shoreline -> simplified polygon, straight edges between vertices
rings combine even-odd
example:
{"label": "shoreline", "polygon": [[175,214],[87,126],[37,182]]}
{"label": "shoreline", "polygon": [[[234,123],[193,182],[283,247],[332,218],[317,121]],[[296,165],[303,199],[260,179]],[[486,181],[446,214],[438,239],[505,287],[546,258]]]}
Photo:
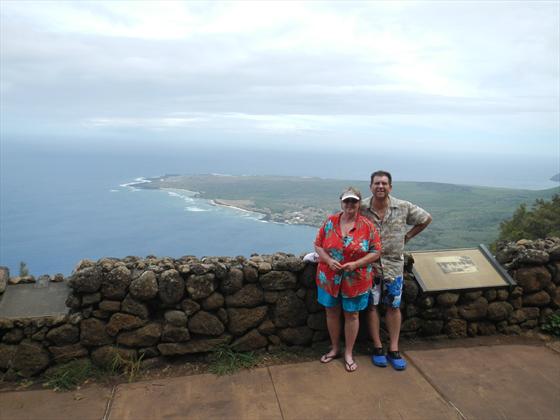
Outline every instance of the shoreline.
{"label": "shoreline", "polygon": [[[155,189],[168,192],[173,192],[179,194],[175,191],[179,191],[182,193],[186,192],[189,198],[196,198],[207,201],[212,206],[228,208],[248,213],[252,213],[260,216],[257,220],[266,222],[270,222],[270,214],[265,212],[254,209],[246,208],[241,205],[235,205],[228,203],[228,200],[214,199],[209,199],[201,197],[201,192],[195,191],[179,188],[155,188]],[[289,224],[287,222],[283,221],[279,223],[285,224]]]}
{"label": "shoreline", "polygon": [[263,220],[268,221],[269,215],[270,214],[258,210],[245,208],[239,205],[235,205],[227,203],[227,200],[215,199],[208,199],[211,205],[229,208],[241,211],[248,213],[255,213],[263,216],[258,220]]}
{"label": "shoreline", "polygon": [[318,209],[310,211],[306,208],[296,208],[280,212],[273,212],[268,208],[255,208],[253,200],[213,198],[204,197],[202,192],[174,186],[161,186],[159,183],[170,177],[165,175],[160,177],[148,178],[136,178],[135,187],[139,189],[156,190],[166,191],[167,193],[186,196],[190,199],[198,199],[203,200],[211,206],[222,207],[242,212],[248,214],[252,214],[254,219],[261,222],[288,225],[305,226],[315,228],[320,227],[324,219],[318,220],[317,215]]}
{"label": "shoreline", "polygon": [[177,188],[155,188],[155,189],[168,192],[173,192],[177,194],[176,191],[186,192],[187,193],[186,195],[190,198],[197,198],[200,196],[200,192]]}
{"label": "shoreline", "polygon": [[[259,216],[255,219],[261,222],[278,224],[304,226],[312,227],[316,228],[318,226],[306,223],[294,223],[282,217],[280,213],[274,214],[279,218],[276,220],[272,220],[272,214],[258,209],[248,208],[238,203],[232,204],[228,202],[231,200],[217,199],[210,199],[201,197],[201,192],[179,188],[148,188],[138,187],[142,189],[152,189],[169,192],[174,192],[179,191],[182,193],[187,193],[188,197],[196,198],[207,201],[211,206],[222,207],[257,215]],[[150,183],[143,183],[139,185],[145,185]]]}

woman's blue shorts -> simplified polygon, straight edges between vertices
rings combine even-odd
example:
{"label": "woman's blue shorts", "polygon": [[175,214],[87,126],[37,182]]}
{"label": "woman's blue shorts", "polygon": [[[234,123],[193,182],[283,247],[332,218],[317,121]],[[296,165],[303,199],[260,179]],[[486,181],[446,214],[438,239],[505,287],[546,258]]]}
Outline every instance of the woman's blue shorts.
{"label": "woman's blue shorts", "polygon": [[317,287],[318,293],[318,302],[322,305],[326,307],[334,307],[342,304],[343,311],[348,312],[357,312],[367,308],[370,293],[368,292],[359,296],[352,298],[348,298],[342,297],[340,292],[338,297],[334,297],[330,295],[320,287]]}

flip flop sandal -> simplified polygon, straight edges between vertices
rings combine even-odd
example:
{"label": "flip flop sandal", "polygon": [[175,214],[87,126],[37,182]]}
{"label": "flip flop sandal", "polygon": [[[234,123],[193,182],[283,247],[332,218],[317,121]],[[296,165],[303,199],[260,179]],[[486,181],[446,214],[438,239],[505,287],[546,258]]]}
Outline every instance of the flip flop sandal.
{"label": "flip flop sandal", "polygon": [[358,367],[358,365],[353,360],[351,363],[347,363],[349,362],[345,360],[345,368],[347,372],[352,373],[356,371]]}
{"label": "flip flop sandal", "polygon": [[329,353],[327,353],[320,357],[320,362],[325,364],[328,363],[329,363],[334,360],[339,358],[340,356],[340,354],[338,353],[333,355],[329,355]]}

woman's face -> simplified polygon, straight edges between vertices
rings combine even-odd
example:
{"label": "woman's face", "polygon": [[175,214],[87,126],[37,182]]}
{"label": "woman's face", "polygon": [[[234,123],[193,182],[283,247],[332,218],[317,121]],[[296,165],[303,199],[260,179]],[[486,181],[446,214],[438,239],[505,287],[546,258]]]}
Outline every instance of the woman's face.
{"label": "woman's face", "polygon": [[353,216],[358,212],[359,208],[359,200],[352,198],[345,198],[347,199],[341,201],[341,206],[344,213],[350,216]]}

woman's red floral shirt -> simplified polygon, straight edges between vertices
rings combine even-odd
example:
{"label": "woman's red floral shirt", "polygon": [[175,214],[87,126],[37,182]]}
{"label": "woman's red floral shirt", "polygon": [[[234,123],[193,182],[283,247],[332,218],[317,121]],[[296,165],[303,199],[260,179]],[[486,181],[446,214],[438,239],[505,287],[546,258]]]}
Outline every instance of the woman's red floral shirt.
{"label": "woman's red floral shirt", "polygon": [[[342,236],[340,224],[340,219],[342,212],[329,216],[320,229],[315,240],[315,245],[322,248],[334,259],[342,264],[358,260],[370,253],[381,252],[381,241],[376,228],[368,219],[359,214],[353,227],[346,236]],[[349,298],[355,297],[368,292],[371,287],[375,271],[374,266],[370,264],[351,272],[334,272],[325,262],[319,262],[317,270],[316,284],[330,295],[336,297],[342,292],[342,297]]]}

